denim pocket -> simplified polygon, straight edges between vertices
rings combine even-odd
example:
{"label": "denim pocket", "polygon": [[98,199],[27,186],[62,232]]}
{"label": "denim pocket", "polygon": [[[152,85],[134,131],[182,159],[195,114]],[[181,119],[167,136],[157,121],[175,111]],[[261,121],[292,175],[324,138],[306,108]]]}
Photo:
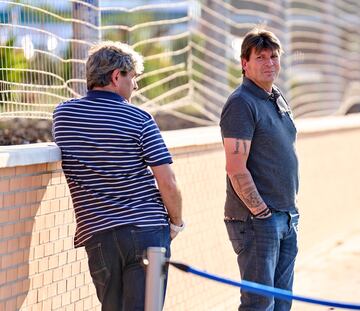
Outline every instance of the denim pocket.
{"label": "denim pocket", "polygon": [[298,233],[299,217],[299,213],[295,213],[291,212],[290,214],[289,212],[290,217],[291,221],[290,219],[291,225],[291,230],[292,228],[297,235]]}
{"label": "denim pocket", "polygon": [[245,248],[246,244],[246,223],[242,221],[225,221],[225,223],[229,238],[235,253],[239,255]]}
{"label": "denim pocket", "polygon": [[106,265],[102,251],[102,247],[101,243],[97,243],[93,245],[85,246],[88,258],[88,262],[90,274],[98,292],[98,296],[101,302],[102,294],[105,288],[110,276],[110,272]]}
{"label": "denim pocket", "polygon": [[171,254],[170,253],[170,233],[169,226],[156,226],[158,227],[144,228],[137,228],[131,231],[134,243],[136,260],[141,261],[143,256],[146,252],[148,247],[164,247],[166,250],[166,255],[165,253],[166,258],[170,258]]}
{"label": "denim pocket", "polygon": [[266,223],[270,224],[272,223],[274,219],[274,215],[277,213],[273,211],[271,215],[269,217],[265,218],[260,218],[252,217],[250,218],[253,224],[255,222],[266,224],[268,224]]}

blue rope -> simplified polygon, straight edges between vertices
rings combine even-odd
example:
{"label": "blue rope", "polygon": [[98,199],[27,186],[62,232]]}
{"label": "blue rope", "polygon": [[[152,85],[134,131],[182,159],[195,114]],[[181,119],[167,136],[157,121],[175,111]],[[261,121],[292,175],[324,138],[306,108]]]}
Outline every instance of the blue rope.
{"label": "blue rope", "polygon": [[268,286],[244,280],[240,282],[210,274],[206,272],[196,269],[184,264],[170,261],[169,263],[175,267],[185,272],[190,273],[222,283],[234,286],[239,287],[248,291],[267,296],[272,296],[283,299],[288,300],[296,300],[308,303],[316,304],[326,306],[355,310],[360,310],[360,304],[341,303],[341,302],[332,301],[305,297],[292,294],[292,292],[281,289]]}

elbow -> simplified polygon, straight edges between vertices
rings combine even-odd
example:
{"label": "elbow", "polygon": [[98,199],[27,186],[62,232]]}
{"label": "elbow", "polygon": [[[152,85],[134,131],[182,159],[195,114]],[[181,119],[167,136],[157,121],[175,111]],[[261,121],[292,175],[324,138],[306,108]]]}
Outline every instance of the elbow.
{"label": "elbow", "polygon": [[227,174],[230,178],[234,176],[239,173],[239,170],[235,167],[230,165],[226,165],[225,169]]}
{"label": "elbow", "polygon": [[164,188],[170,193],[175,193],[179,192],[178,186],[175,180],[170,180],[169,182],[165,183],[166,184],[162,187]]}
{"label": "elbow", "polygon": [[226,174],[230,177],[234,175],[234,170],[233,169],[228,167],[227,165],[225,169],[226,170]]}
{"label": "elbow", "polygon": [[235,176],[239,174],[249,174],[249,172],[246,167],[242,167],[230,165],[226,165],[225,169],[227,174],[230,177],[228,178],[233,178]]}

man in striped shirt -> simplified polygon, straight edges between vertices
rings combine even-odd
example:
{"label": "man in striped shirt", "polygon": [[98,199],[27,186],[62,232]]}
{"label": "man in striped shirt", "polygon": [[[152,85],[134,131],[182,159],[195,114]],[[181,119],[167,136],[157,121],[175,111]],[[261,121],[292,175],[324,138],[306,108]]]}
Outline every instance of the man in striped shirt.
{"label": "man in striped shirt", "polygon": [[143,253],[149,247],[166,247],[166,256],[170,257],[170,242],[184,227],[181,212],[181,196],[171,167],[172,159],[153,118],[148,113],[129,103],[132,92],[137,89],[136,77],[143,71],[143,61],[140,55],[127,45],[113,42],[104,42],[90,49],[86,67],[86,73],[88,93],[85,97],[62,103],[55,109],[53,121],[54,138],[62,153],[62,166],[71,193],[76,219],[75,247],[85,246],[89,262],[89,268],[103,311],[120,310],[144,310],[145,272],[141,264]]}

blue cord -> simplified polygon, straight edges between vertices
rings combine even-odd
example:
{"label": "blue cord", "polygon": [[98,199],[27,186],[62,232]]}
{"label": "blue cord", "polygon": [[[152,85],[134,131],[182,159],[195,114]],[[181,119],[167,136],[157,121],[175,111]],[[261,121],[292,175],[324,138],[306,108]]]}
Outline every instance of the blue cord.
{"label": "blue cord", "polygon": [[272,296],[283,299],[288,300],[296,300],[304,302],[309,303],[333,307],[337,308],[341,308],[355,310],[360,310],[360,304],[341,303],[341,302],[332,301],[305,297],[292,294],[292,292],[277,288],[243,280],[244,281],[239,282],[229,279],[221,277],[196,269],[184,264],[170,261],[169,263],[175,267],[185,272],[191,273],[196,275],[216,281],[222,283],[234,286],[239,287],[248,291],[267,296]]}

